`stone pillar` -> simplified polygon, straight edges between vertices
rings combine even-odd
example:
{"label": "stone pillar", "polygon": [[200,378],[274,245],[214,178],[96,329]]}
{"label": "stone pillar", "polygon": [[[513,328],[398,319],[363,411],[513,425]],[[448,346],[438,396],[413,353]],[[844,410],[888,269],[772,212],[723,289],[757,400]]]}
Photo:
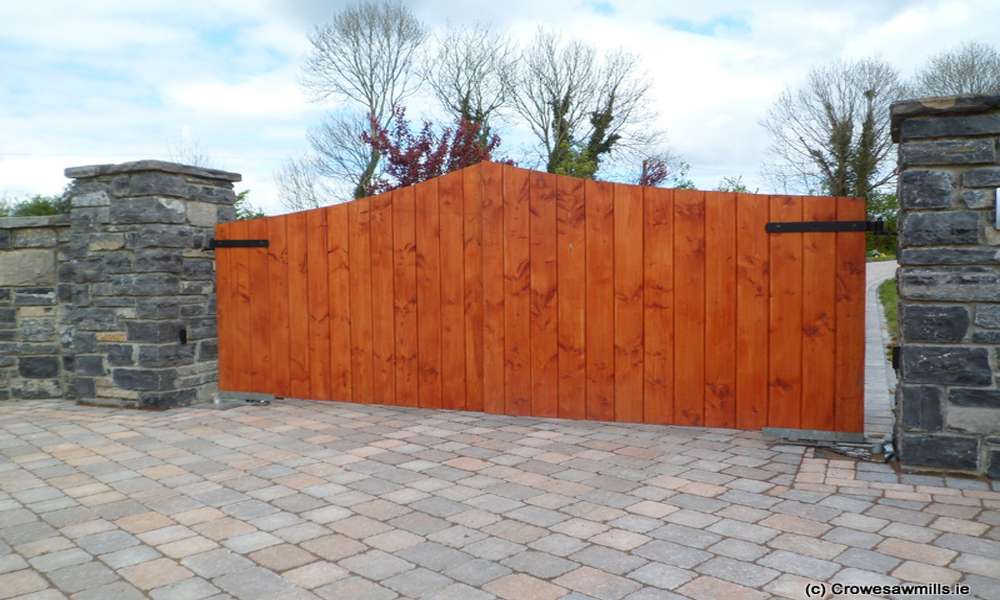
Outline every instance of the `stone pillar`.
{"label": "stone pillar", "polygon": [[0,223],[0,400],[61,398],[64,394],[62,376],[63,371],[57,323],[60,310],[57,294],[56,259],[58,248],[67,239],[69,221],[65,214],[52,216],[1,218]]}
{"label": "stone pillar", "polygon": [[937,98],[902,102],[892,106],[893,139],[899,143],[899,262],[898,281],[900,317],[901,372],[897,395],[897,445],[903,465],[983,473],[1000,479],[1000,233],[995,226],[996,193],[1000,183],[1000,96]]}
{"label": "stone pillar", "polygon": [[61,320],[69,390],[79,402],[148,408],[162,408],[209,400],[217,385],[217,360],[213,252],[206,249],[217,222],[233,219],[233,183],[241,179],[239,174],[157,161],[141,161],[114,165],[85,166],[66,169],[65,175],[74,180],[71,189],[70,236],[59,268],[60,296],[65,303]]}

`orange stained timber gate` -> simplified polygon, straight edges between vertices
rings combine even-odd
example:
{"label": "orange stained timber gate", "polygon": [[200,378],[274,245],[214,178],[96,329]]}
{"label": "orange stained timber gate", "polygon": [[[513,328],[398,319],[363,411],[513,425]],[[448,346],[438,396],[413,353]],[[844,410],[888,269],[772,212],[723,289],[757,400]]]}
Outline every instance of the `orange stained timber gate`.
{"label": "orange stained timber gate", "polygon": [[774,427],[861,432],[863,425],[864,260],[863,201],[852,198],[781,196],[650,188],[577,179],[486,162],[426,182],[372,197],[303,212],[220,225],[216,228],[220,390],[270,393],[287,397],[553,417],[756,429]]}

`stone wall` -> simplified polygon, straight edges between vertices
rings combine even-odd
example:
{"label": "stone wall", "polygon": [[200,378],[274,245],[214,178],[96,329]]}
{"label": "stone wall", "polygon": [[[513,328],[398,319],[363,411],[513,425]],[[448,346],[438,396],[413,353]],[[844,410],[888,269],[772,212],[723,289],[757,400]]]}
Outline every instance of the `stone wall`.
{"label": "stone wall", "polygon": [[68,239],[69,220],[66,215],[45,217],[17,217],[0,219],[0,349],[0,401],[12,398],[58,398],[63,396],[63,370],[58,323],[60,312],[57,293],[57,259],[60,246]]}
{"label": "stone wall", "polygon": [[893,136],[899,144],[899,274],[901,370],[897,396],[897,441],[903,465],[984,473],[1000,478],[1000,233],[995,226],[995,202],[1000,180],[1000,97],[961,97],[911,101],[895,104],[892,113]]}
{"label": "stone wall", "polygon": [[1,398],[67,397],[88,403],[149,408],[161,408],[208,400],[216,389],[217,361],[213,252],[207,248],[216,223],[234,218],[233,183],[241,178],[238,174],[155,161],[69,168],[71,213],[51,220],[50,226],[20,220],[16,229],[0,227],[0,335],[7,346],[0,356]]}

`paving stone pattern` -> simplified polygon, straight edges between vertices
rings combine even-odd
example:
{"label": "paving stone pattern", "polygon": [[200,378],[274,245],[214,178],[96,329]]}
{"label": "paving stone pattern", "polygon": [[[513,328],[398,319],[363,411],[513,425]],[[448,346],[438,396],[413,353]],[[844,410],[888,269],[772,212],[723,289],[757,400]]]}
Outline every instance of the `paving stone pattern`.
{"label": "paving stone pattern", "polygon": [[537,419],[323,402],[282,401],[267,407],[243,407],[226,411],[190,407],[164,413],[68,405],[64,402],[37,400],[0,405],[0,599],[362,599],[429,598],[470,600],[716,598],[802,597],[805,582],[965,582],[978,598],[1000,598],[1000,485],[982,480],[898,474],[884,465],[818,457],[804,447],[769,445],[756,432]]}

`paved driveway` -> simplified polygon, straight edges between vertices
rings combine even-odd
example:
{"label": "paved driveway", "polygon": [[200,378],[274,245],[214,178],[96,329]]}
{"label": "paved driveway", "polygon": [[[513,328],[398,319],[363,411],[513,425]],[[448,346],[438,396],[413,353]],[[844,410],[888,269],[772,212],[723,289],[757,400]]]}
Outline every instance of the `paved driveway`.
{"label": "paved driveway", "polygon": [[801,447],[769,446],[754,432],[499,417],[465,413],[287,401],[268,407],[243,407],[232,410],[187,409],[156,413],[78,407],[58,402],[5,403],[0,413],[0,598],[162,599],[235,598],[411,598],[598,599],[801,597],[806,582],[967,582],[979,597],[1000,598],[1000,543],[1000,488],[978,481],[896,475],[880,465],[814,458]]}

